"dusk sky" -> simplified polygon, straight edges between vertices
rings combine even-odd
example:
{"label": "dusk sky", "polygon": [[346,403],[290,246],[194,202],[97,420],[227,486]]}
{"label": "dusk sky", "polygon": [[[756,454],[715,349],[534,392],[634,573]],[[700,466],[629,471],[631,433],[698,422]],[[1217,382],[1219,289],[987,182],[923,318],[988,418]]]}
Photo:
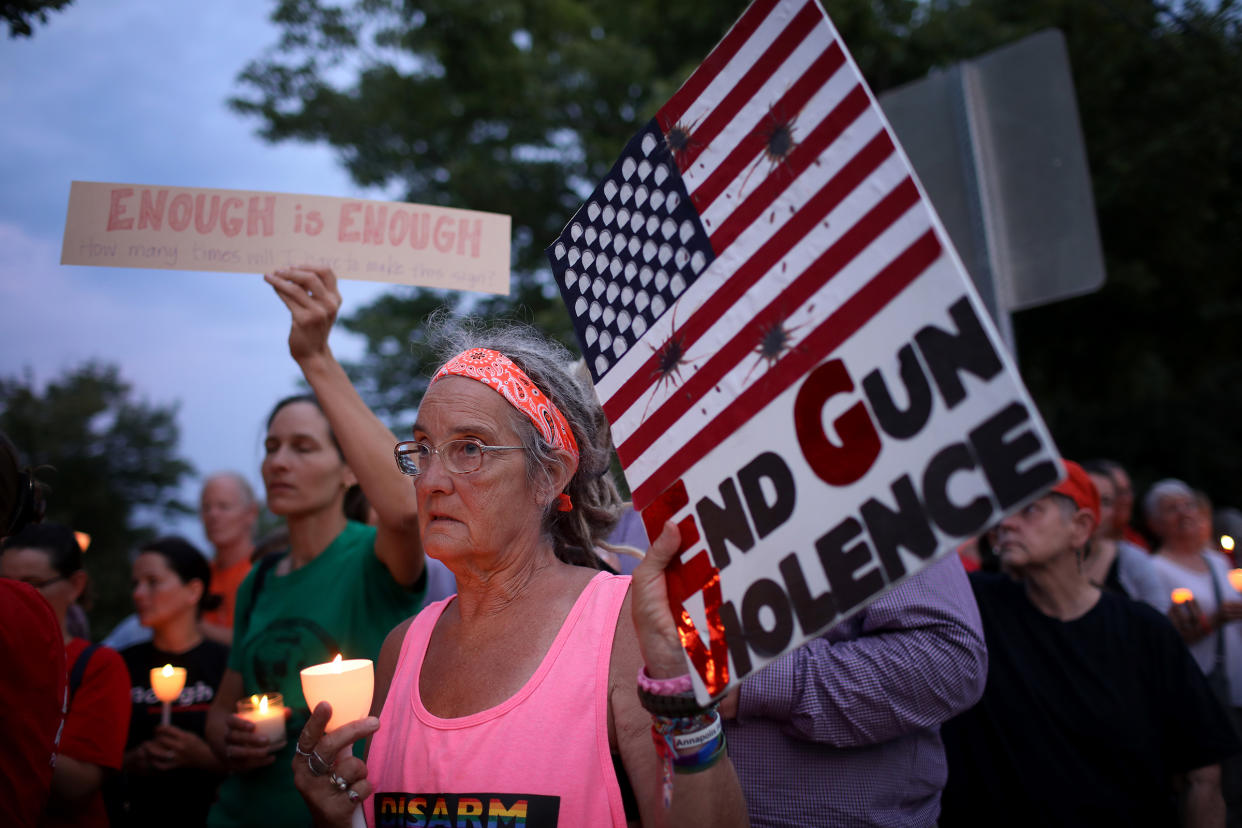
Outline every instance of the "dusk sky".
{"label": "dusk sky", "polygon": [[[202,475],[221,469],[241,470],[261,493],[259,468],[263,418],[275,400],[297,390],[298,370],[287,353],[288,312],[259,275],[63,266],[58,263],[71,180],[292,192],[336,196],[384,197],[355,186],[326,146],[268,145],[255,135],[257,124],[230,111],[225,101],[240,91],[234,79],[246,63],[278,40],[278,31],[266,20],[272,4],[237,0],[194,3],[125,0],[104,4],[80,0],[35,29],[34,38],[0,41],[0,247],[0,374],[11,377],[29,368],[40,385],[91,358],[116,363],[137,396],[158,404],[180,402],[181,450]],[[366,282],[342,282],[346,315],[387,290],[410,290]],[[332,347],[347,358],[360,353],[360,340],[337,332]],[[207,548],[196,519],[171,528]],[[182,498],[196,504],[200,478],[186,485]]]}

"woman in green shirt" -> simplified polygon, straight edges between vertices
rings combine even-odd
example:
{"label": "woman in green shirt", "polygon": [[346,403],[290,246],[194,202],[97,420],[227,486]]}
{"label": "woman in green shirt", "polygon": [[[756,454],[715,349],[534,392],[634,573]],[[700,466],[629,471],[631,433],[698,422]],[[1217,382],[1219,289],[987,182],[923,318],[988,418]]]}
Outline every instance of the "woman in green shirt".
{"label": "woman in green shirt", "polygon": [[[291,311],[290,351],[315,394],[282,399],[268,419],[262,473],[269,510],[287,520],[289,548],[258,563],[238,590],[233,651],[209,716],[207,734],[210,745],[231,772],[207,821],[210,826],[289,826],[310,824],[310,815],[293,786],[290,764],[295,736],[309,715],[301,691],[299,670],[335,657],[375,659],[388,630],[420,609],[425,588],[424,561],[417,528],[417,508],[413,490],[391,462],[395,438],[361,400],[327,343],[340,301],[330,269],[297,268],[264,276]],[[281,692],[291,713],[287,743],[275,751],[254,732],[253,725],[234,714],[237,701],[249,695]],[[346,490],[359,483],[379,518],[375,528],[347,521],[343,507]]]}

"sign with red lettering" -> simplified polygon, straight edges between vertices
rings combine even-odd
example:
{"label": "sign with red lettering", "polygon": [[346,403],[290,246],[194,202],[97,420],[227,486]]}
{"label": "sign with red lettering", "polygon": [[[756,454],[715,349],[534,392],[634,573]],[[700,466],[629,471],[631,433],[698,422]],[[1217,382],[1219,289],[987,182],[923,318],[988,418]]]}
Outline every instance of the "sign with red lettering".
{"label": "sign with red lettering", "polygon": [[628,144],[621,157],[547,252],[612,430],[633,498],[652,538],[669,518],[681,527],[682,554],[668,572],[669,592],[699,699],[721,696],[750,673],[840,621],[1053,485],[1060,475],[1056,449],[903,152],[831,23],[815,0],[755,0],[699,69]]}
{"label": "sign with red lettering", "polygon": [[261,272],[302,264],[330,266],[343,278],[505,294],[509,292],[510,218],[506,215],[423,205],[280,193],[73,181],[62,249],[62,264],[202,271]]}

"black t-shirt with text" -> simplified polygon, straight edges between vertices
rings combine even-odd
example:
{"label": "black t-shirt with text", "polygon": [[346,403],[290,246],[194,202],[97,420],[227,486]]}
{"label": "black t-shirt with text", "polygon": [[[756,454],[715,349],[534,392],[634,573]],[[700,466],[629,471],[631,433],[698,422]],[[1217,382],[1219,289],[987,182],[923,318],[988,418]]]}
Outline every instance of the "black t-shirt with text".
{"label": "black t-shirt with text", "polygon": [[[171,725],[203,738],[208,712],[227,665],[228,647],[208,639],[186,653],[174,654],[157,650],[151,642],[137,644],[120,651],[130,674],[132,706],[127,751],[152,738],[161,720],[162,704],[151,689],[150,670],[169,664],[187,669],[186,684],[178,700],[171,705]],[[202,825],[222,777],[201,769],[179,768],[169,771],[146,773],[125,773],[115,787],[110,805],[114,826]]]}

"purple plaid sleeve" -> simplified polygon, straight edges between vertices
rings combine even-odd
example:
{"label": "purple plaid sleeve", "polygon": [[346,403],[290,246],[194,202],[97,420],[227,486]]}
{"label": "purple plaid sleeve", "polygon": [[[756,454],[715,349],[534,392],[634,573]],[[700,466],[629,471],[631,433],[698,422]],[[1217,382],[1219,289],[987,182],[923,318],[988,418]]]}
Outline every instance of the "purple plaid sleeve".
{"label": "purple plaid sleeve", "polygon": [[739,773],[755,825],[840,824],[913,825],[934,823],[945,776],[944,755],[938,732],[940,724],[974,705],[985,689],[987,658],[979,613],[958,556],[952,554],[914,576],[859,614],[751,676],[740,688],[738,719],[727,726],[729,752]]}

